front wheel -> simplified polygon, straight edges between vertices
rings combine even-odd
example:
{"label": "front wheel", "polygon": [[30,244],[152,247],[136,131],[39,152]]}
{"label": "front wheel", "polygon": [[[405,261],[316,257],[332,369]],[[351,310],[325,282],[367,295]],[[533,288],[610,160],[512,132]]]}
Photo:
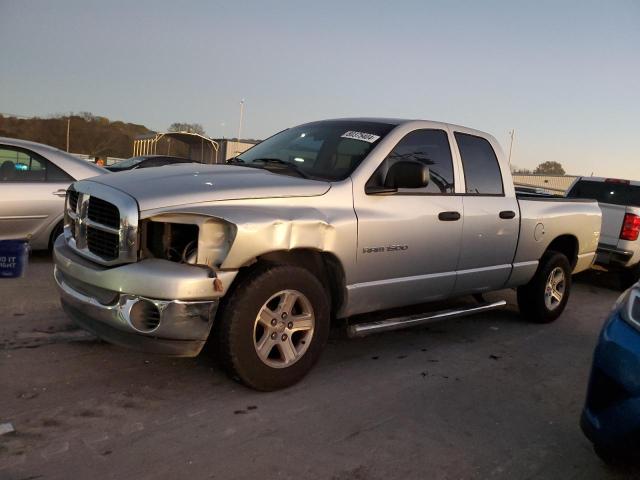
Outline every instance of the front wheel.
{"label": "front wheel", "polygon": [[565,309],[570,293],[572,282],[571,267],[565,255],[555,252],[548,252],[542,258],[535,275],[529,283],[518,288],[517,293],[518,304],[522,315],[529,320],[538,323],[548,323],[557,319]]}
{"label": "front wheel", "polygon": [[230,376],[257,390],[268,391],[287,387],[301,380],[318,360],[328,338],[330,311],[327,293],[317,278],[304,268],[280,265],[261,267],[240,281],[221,307],[217,332],[220,356]]}
{"label": "front wheel", "polygon": [[60,221],[54,228],[51,233],[48,246],[49,251],[53,250],[53,245],[58,237],[58,236],[62,234],[64,230],[64,225],[63,221]]}

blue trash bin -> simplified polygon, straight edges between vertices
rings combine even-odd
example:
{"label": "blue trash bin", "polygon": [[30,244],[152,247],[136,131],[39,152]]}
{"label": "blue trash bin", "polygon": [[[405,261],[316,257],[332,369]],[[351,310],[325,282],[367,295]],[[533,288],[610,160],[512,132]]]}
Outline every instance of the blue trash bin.
{"label": "blue trash bin", "polygon": [[0,240],[0,278],[14,278],[21,277],[24,273],[28,262],[29,248],[28,242],[24,240]]}

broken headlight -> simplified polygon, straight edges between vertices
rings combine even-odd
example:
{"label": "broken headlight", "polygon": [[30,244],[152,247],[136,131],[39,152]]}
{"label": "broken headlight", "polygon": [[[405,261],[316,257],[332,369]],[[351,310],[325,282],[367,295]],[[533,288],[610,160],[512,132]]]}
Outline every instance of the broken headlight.
{"label": "broken headlight", "polygon": [[227,255],[235,234],[235,226],[225,221],[214,218],[191,215],[161,215],[147,220],[142,230],[143,240],[143,256],[149,258],[160,258],[180,263],[204,265],[215,268],[219,268]]}

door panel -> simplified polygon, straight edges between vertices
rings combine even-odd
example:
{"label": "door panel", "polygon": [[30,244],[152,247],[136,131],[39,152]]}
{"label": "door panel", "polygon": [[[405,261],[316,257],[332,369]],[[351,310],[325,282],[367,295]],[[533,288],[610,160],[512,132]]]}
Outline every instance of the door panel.
{"label": "door panel", "polygon": [[0,239],[25,239],[36,235],[51,222],[52,218],[58,217],[64,208],[64,196],[60,196],[53,193],[67,188],[69,183],[4,183],[0,184]]}
{"label": "door panel", "polygon": [[[463,200],[464,208],[464,224],[462,234],[462,241],[455,292],[459,294],[492,290],[502,287],[509,277],[517,245],[519,230],[519,207],[515,198],[511,197],[499,197],[465,196]],[[501,216],[510,218],[501,218],[500,212],[509,212]]]}
{"label": "door panel", "polygon": [[0,148],[0,239],[34,239],[40,245],[49,238],[38,238],[46,231],[47,227],[63,213],[66,189],[73,180],[70,176],[50,161],[36,153],[24,148],[2,144]]}
{"label": "door panel", "polygon": [[455,268],[457,264],[462,233],[462,219],[455,221],[443,221],[438,218],[442,212],[462,212],[462,197],[455,196],[403,195],[363,195],[356,197],[355,207],[358,220],[358,245],[355,284],[348,286],[351,314],[424,302],[447,297],[452,293],[455,282]]}

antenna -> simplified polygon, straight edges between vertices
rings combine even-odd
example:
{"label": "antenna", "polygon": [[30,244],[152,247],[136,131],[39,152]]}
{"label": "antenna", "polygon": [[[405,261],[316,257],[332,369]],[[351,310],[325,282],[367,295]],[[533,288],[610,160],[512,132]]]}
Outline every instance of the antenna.
{"label": "antenna", "polygon": [[510,144],[508,160],[508,164],[511,165],[511,160],[513,144],[514,143],[515,129],[513,129],[509,131],[510,140]]}
{"label": "antenna", "polygon": [[234,156],[236,156],[240,153],[239,150],[239,144],[241,136],[243,117],[244,106],[245,100],[243,97],[240,102],[240,112],[239,119],[238,134],[236,144],[236,150]]}

